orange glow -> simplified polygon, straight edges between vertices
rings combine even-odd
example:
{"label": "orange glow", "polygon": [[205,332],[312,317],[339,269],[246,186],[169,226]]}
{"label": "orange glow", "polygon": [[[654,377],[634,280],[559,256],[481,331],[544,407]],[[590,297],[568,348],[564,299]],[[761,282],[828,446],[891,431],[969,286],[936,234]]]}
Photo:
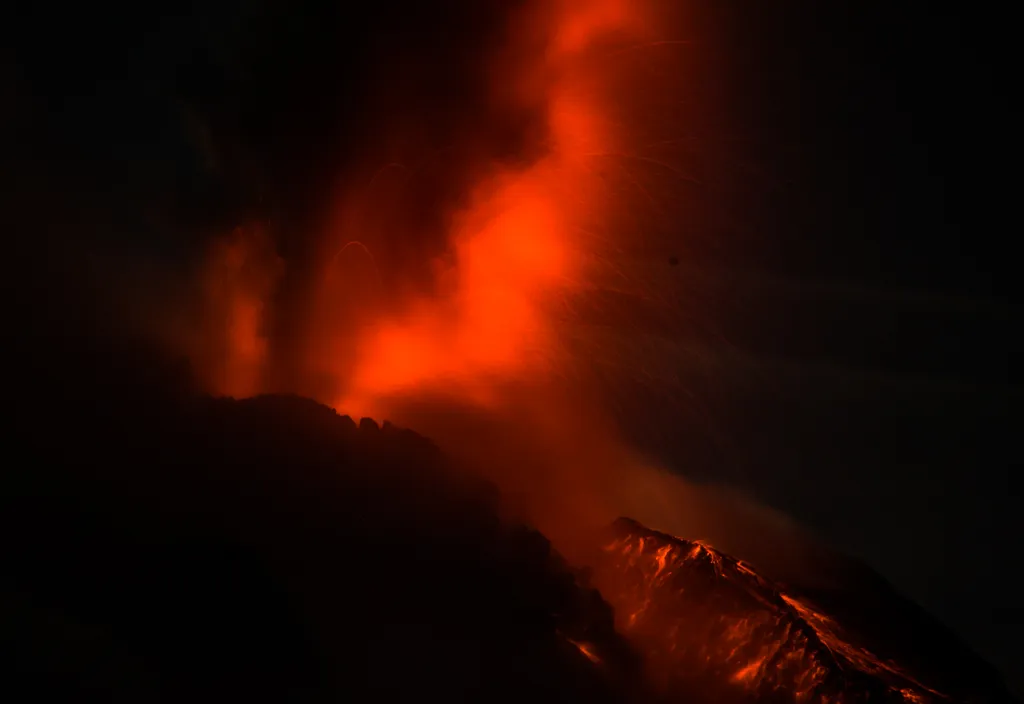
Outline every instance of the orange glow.
{"label": "orange glow", "polygon": [[525,168],[488,168],[473,190],[467,207],[454,218],[449,237],[455,263],[444,275],[451,288],[434,297],[419,297],[406,302],[404,312],[370,324],[359,341],[357,360],[344,395],[334,400],[339,409],[356,414],[387,414],[389,396],[442,390],[481,406],[497,403],[498,383],[550,372],[555,344],[547,308],[581,280],[582,245],[578,232],[585,220],[602,215],[597,184],[586,162],[588,151],[614,149],[614,132],[603,118],[600,92],[594,89],[586,52],[597,42],[638,25],[638,12],[622,0],[574,0],[558,3],[556,17],[540,11],[527,12],[513,22],[524,39],[544,31],[543,23],[553,23],[555,29],[546,54],[534,56],[525,65],[505,56],[522,57],[515,38],[494,59],[494,100],[500,105],[545,104],[548,152]]}
{"label": "orange glow", "polygon": [[750,682],[758,679],[758,675],[766,660],[766,656],[761,656],[756,659],[735,673],[732,680],[739,682]]}
{"label": "orange glow", "polygon": [[373,401],[392,394],[454,385],[475,402],[486,400],[488,379],[528,368],[537,363],[529,357],[543,341],[547,331],[539,307],[545,294],[562,282],[569,272],[567,247],[559,235],[564,232],[563,215],[555,200],[555,194],[542,187],[545,173],[534,173],[526,178],[505,177],[479,197],[479,203],[465,215],[455,234],[456,268],[456,290],[446,298],[413,301],[406,315],[377,323],[363,340],[361,357],[353,374],[349,395],[337,404],[342,408],[362,414],[361,408],[374,411]]}
{"label": "orange glow", "polygon": [[[507,39],[482,58],[489,77],[489,100],[495,112],[537,111],[544,119],[536,153],[510,164],[488,156],[470,129],[464,145],[451,145],[468,153],[483,152],[474,165],[476,177],[463,194],[463,205],[450,214],[446,238],[451,260],[435,268],[436,287],[430,294],[401,292],[400,304],[388,310],[375,309],[368,320],[340,320],[330,315],[315,315],[304,344],[308,356],[331,368],[330,356],[346,357],[333,348],[335,327],[346,327],[346,347],[355,352],[354,366],[346,359],[327,371],[344,380],[345,394],[324,399],[356,414],[385,410],[387,396],[457,383],[470,398],[486,397],[496,378],[520,378],[536,368],[539,354],[549,362],[552,350],[550,317],[544,308],[568,289],[581,287],[586,246],[579,233],[589,221],[607,214],[601,183],[590,164],[593,154],[618,151],[621,129],[607,118],[607,104],[615,100],[602,76],[606,47],[644,38],[647,24],[641,4],[624,0],[537,0],[525,4],[508,19]],[[352,261],[359,255],[373,261],[373,252],[363,244],[365,230],[376,225],[361,191],[338,192],[336,215],[319,235],[324,248],[323,267],[312,272],[308,310],[337,309],[339,289],[332,280],[341,266],[343,278],[353,277]],[[242,356],[249,342],[238,337],[225,343]],[[388,163],[370,181],[392,168],[406,169],[405,165]],[[401,140],[402,134],[385,134],[380,141]],[[222,258],[218,252],[210,254],[211,262]]]}
{"label": "orange glow", "polygon": [[558,55],[573,54],[585,50],[591,42],[608,32],[637,29],[639,18],[634,8],[637,3],[631,3],[626,0],[563,0],[561,4],[563,13],[563,19],[558,27],[553,45],[553,54]]}
{"label": "orange glow", "polygon": [[[264,330],[282,266],[266,233],[256,227],[237,230],[211,249],[200,276],[202,318],[197,335],[178,335],[210,392],[238,396],[274,391],[302,392],[357,418],[367,416],[408,426],[476,461],[531,520],[573,560],[576,535],[625,514],[669,529],[692,516],[714,525],[730,520],[720,502],[638,460],[619,442],[613,422],[573,383],[574,359],[554,313],[573,296],[602,287],[595,279],[621,273],[593,250],[596,228],[617,247],[645,223],[616,205],[616,193],[596,161],[622,157],[673,167],[630,151],[616,108],[623,97],[608,77],[610,55],[624,47],[680,44],[654,35],[649,0],[534,0],[509,23],[507,45],[494,47],[486,62],[490,105],[497,113],[541,112],[537,150],[518,159],[500,159],[478,145],[470,127],[458,149],[473,155],[468,182],[443,223],[444,254],[429,262],[433,279],[425,286],[382,277],[369,231],[388,215],[365,204],[365,193],[339,189],[331,222],[316,234],[318,254],[294,306],[278,316],[299,319],[288,331],[303,385],[294,389],[274,361]],[[750,566],[727,557],[706,543],[635,533],[606,547],[614,568],[598,586],[614,608],[620,630],[641,647],[656,678],[666,681],[712,671],[735,693],[790,692],[797,702],[845,701],[828,693],[836,672],[845,666],[898,681],[906,701],[931,701],[933,693],[872,654],[849,644],[822,613],[768,584]],[[704,602],[710,584],[736,597],[734,605]],[[594,664],[602,661],[590,643],[565,638]],[[652,201],[645,184],[626,173],[629,189]],[[635,78],[625,60],[615,67],[620,84]],[[369,181],[395,166],[388,162]]]}
{"label": "orange glow", "polygon": [[832,618],[816,609],[810,603],[783,594],[782,599],[793,608],[814,630],[823,643],[832,651],[838,653],[864,671],[874,673],[888,673],[907,680],[913,684],[917,691],[908,687],[900,688],[900,692],[907,701],[918,702],[926,701],[925,693],[941,697],[942,695],[915,680],[893,663],[882,660],[866,649],[855,646],[843,639],[841,630]]}
{"label": "orange glow", "polygon": [[566,639],[572,644],[577,647],[578,650],[594,664],[601,664],[601,658],[597,655],[589,644],[570,639]]}
{"label": "orange glow", "polygon": [[927,702],[945,699],[892,664],[853,644],[832,619],[803,600],[784,594],[779,586],[761,578],[751,566],[738,562],[705,543],[683,540],[649,530],[634,522],[622,520],[616,523],[616,538],[603,548],[607,561],[594,573],[597,585],[616,610],[620,629],[644,652],[651,677],[672,692],[701,681],[707,673],[723,673],[721,698],[733,700],[736,691],[782,700],[780,693],[795,702],[848,702],[896,695],[908,702]]}
{"label": "orange glow", "polygon": [[[641,94],[639,52],[629,52],[629,62],[614,58],[625,49],[658,45],[652,0],[530,0],[508,18],[504,38],[481,55],[489,114],[537,117],[522,153],[510,157],[492,144],[488,125],[468,125],[447,148],[456,155],[458,197],[445,204],[440,232],[412,217],[401,220],[402,236],[392,239],[374,234],[389,227],[390,195],[373,198],[368,192],[414,167],[389,161],[366,174],[344,174],[323,225],[313,233],[312,260],[288,269],[289,296],[283,305],[270,275],[240,288],[225,274],[218,275],[235,293],[206,290],[209,325],[225,325],[220,309],[232,310],[231,322],[209,338],[217,353],[188,351],[212,393],[238,395],[266,392],[292,392],[310,396],[352,416],[387,419],[430,436],[447,451],[464,452],[468,465],[498,465],[487,470],[509,495],[519,495],[530,519],[565,550],[564,538],[584,525],[602,525],[625,510],[647,520],[644,506],[623,506],[623,496],[638,504],[668,503],[657,470],[643,474],[608,417],[579,379],[579,349],[563,320],[573,298],[598,290],[610,267],[594,244],[616,248],[638,233],[618,224],[632,217],[607,156],[628,154],[631,136],[618,108]],[[409,241],[416,243],[437,236],[444,241],[418,262],[430,275],[428,284],[386,264]],[[405,140],[403,121],[382,115],[383,134],[373,136],[384,145]],[[250,239],[241,243],[242,257],[263,260],[264,243]],[[269,347],[262,334],[269,312],[276,336]],[[453,425],[472,415],[473,432]],[[222,254],[214,252],[209,266],[221,267]]]}
{"label": "orange glow", "polygon": [[[527,154],[499,157],[489,152],[488,130],[467,124],[451,146],[460,155],[459,193],[435,232],[413,218],[401,221],[401,232],[414,242],[439,233],[443,246],[425,256],[430,283],[412,282],[399,267],[388,272],[386,261],[407,239],[374,238],[389,214],[390,197],[370,198],[367,183],[377,186],[414,168],[388,160],[363,174],[345,174],[322,228],[313,233],[310,260],[295,268],[289,259],[287,304],[275,286],[280,265],[266,236],[230,237],[208,257],[201,345],[189,343],[187,350],[211,392],[238,396],[264,392],[292,392],[310,396],[354,417],[386,419],[429,436],[452,456],[487,473],[508,498],[572,560],[583,547],[587,532],[625,515],[691,535],[687,520],[723,521],[723,513],[679,478],[638,459],[620,439],[609,410],[578,370],[591,356],[612,356],[598,330],[564,322],[572,301],[621,279],[615,257],[646,224],[635,215],[637,199],[647,208],[648,188],[608,157],[629,156],[640,147],[623,108],[661,91],[647,80],[652,66],[638,48],[654,48],[653,61],[675,37],[660,35],[653,0],[531,0],[509,21],[506,37],[480,58],[488,86],[485,102],[497,115],[525,113],[541,118]],[[402,141],[386,122],[380,142]],[[719,569],[712,552],[704,551],[712,569]],[[263,328],[278,331],[269,346]],[[720,531],[700,531],[720,542]],[[666,565],[681,556],[665,554]]]}
{"label": "orange glow", "polygon": [[207,386],[221,394],[238,397],[250,396],[261,391],[267,346],[262,327],[267,299],[282,270],[282,261],[275,255],[266,231],[256,226],[236,228],[228,237],[214,243],[199,274],[201,301],[198,330],[192,334],[177,332],[177,343],[186,349]]}

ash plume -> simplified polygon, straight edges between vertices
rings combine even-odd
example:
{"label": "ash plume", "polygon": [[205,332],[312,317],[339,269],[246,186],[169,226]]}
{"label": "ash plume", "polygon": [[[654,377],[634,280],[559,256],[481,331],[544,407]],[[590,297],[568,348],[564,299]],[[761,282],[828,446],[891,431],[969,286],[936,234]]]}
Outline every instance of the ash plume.
{"label": "ash plume", "polygon": [[[173,136],[173,148],[139,147],[144,168],[127,152],[100,156],[93,178],[64,169],[73,182],[35,184],[50,197],[81,191],[59,217],[43,212],[38,199],[23,202],[22,226],[43,231],[40,271],[19,272],[36,286],[28,315],[63,321],[42,336],[54,362],[31,361],[52,376],[70,338],[145,340],[145,348],[188,365],[188,388],[239,397],[268,392],[300,393],[354,414],[386,418],[423,430],[470,464],[491,466],[491,478],[519,497],[528,516],[566,538],[627,512],[660,527],[731,544],[737,536],[795,532],[786,519],[715,490],[696,487],[636,455],[620,437],[615,413],[586,374],[601,343],[580,309],[604,309],[608,292],[645,299],[645,275],[622,274],[622,253],[642,246],[640,231],[659,229],[668,218],[649,201],[687,182],[686,164],[633,150],[642,137],[655,137],[658,122],[619,114],[641,94],[666,88],[665,81],[641,82],[651,68],[674,71],[684,39],[650,34],[663,7],[612,0],[375,4],[353,11],[340,4],[309,0],[298,5],[213,3],[190,6],[180,20],[132,16],[133,27],[155,22],[144,50],[116,31],[86,39],[74,32],[74,12],[52,23],[53,36],[83,51],[73,67],[35,46],[18,46],[30,90],[19,94],[27,126],[58,97],[79,112],[33,127],[33,149],[72,161],[77,129],[107,136],[142,117],[141,135],[158,128]],[[613,360],[614,374],[630,377],[652,360],[629,353]],[[505,471],[487,462],[498,440],[511,452]],[[121,116],[123,123],[72,125],[100,111]],[[675,327],[682,324],[674,303],[655,303]],[[491,444],[467,442],[466,418]],[[116,63],[120,54],[138,58],[131,66]]]}
{"label": "ash plume", "polygon": [[[729,280],[707,287],[687,254],[728,250],[730,234],[744,230],[748,195],[729,174],[742,167],[703,100],[716,95],[713,48],[691,51],[702,30],[702,11],[659,0],[539,0],[367,3],[357,9],[322,0],[165,4],[131,10],[102,6],[19,10],[20,31],[3,48],[15,69],[0,73],[5,155],[4,224],[16,243],[5,252],[14,292],[8,297],[17,444],[59,466],[52,483],[96,497],[121,480],[91,466],[120,435],[143,437],[115,460],[175,488],[182,507],[202,504],[207,480],[176,485],[177,464],[216,465],[214,458],[175,455],[178,445],[274,432],[266,418],[250,425],[252,408],[308,417],[283,401],[210,401],[284,393],[312,398],[343,414],[391,421],[428,435],[460,469],[501,488],[503,519],[538,527],[571,562],[585,563],[593,536],[622,514],[664,533],[707,540],[781,582],[826,590],[874,575],[825,548],[795,521],[733,490],[686,479],[701,470],[640,452],[645,437],[711,437],[716,449],[734,450],[689,384],[721,384],[713,372],[733,350],[710,321]],[[533,635],[569,648],[565,668],[592,684],[593,644],[545,623]],[[542,574],[559,583],[570,601],[591,598],[561,567]],[[45,481],[14,472],[12,483],[52,499]],[[291,464],[277,455],[266,467],[267,494]],[[602,615],[606,651],[630,661]],[[78,423],[81,433],[63,436],[54,425]],[[406,577],[391,564],[388,584]],[[417,485],[426,496],[445,482]],[[97,544],[117,532],[103,524]],[[729,203],[721,214],[709,194]]]}

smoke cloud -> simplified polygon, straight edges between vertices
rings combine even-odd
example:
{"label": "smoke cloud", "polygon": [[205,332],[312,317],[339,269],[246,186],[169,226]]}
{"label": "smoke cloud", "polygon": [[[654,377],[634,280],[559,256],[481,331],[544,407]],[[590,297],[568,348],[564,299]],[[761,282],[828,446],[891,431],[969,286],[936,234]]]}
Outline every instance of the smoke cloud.
{"label": "smoke cloud", "polygon": [[[615,262],[626,252],[645,249],[648,234],[686,222],[685,163],[641,148],[677,117],[664,107],[686,83],[676,50],[687,42],[664,33],[665,8],[622,0],[516,1],[444,0],[436,3],[372,4],[355,15],[341,3],[303,2],[197,7],[187,23],[163,23],[136,67],[119,63],[132,47],[116,44],[91,67],[120,75],[120,93],[101,94],[80,110],[111,113],[146,96],[155,116],[140,131],[152,137],[159,122],[163,141],[141,153],[159,166],[116,153],[92,160],[103,182],[115,183],[131,173],[139,185],[84,202],[99,232],[51,235],[69,263],[49,298],[87,289],[106,330],[146,336],[164,352],[187,360],[197,387],[208,393],[240,397],[269,392],[301,393],[353,415],[385,418],[428,435],[469,466],[486,467],[514,505],[571,553],[574,540],[624,513],[663,530],[710,540],[762,564],[773,557],[749,536],[798,530],[780,517],[721,491],[696,487],[629,448],[579,349],[599,348],[578,311],[600,307],[607,291],[643,291]],[[37,61],[34,81],[61,91],[90,83],[89,70],[53,74],[51,62]],[[65,149],[49,138],[70,133],[65,124],[38,137],[55,155]],[[616,360],[620,374],[633,374],[646,360]]]}

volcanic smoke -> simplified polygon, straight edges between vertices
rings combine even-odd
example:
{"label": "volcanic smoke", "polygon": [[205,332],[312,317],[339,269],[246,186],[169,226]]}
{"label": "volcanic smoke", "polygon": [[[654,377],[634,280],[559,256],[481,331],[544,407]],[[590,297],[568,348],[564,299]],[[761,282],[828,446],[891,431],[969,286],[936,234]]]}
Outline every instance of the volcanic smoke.
{"label": "volcanic smoke", "polygon": [[[558,3],[522,2],[503,14],[493,41],[471,56],[479,115],[448,117],[457,127],[453,142],[444,145],[443,198],[416,181],[421,164],[392,160],[365,172],[362,184],[345,173],[309,235],[311,262],[290,261],[273,250],[276,233],[259,223],[245,224],[212,244],[200,269],[199,330],[176,333],[210,392],[239,397],[282,391],[309,395],[355,417],[385,418],[423,431],[474,465],[485,457],[509,475],[491,477],[522,500],[540,526],[558,533],[588,525],[603,525],[624,512],[647,518],[638,501],[650,501],[651,481],[673,481],[641,466],[617,440],[612,420],[593,403],[597,395],[584,384],[586,363],[564,332],[587,333],[572,318],[573,301],[609,285],[608,262],[629,243],[630,231],[615,232],[608,224],[629,220],[639,198],[649,195],[638,181],[622,186],[625,170],[609,176],[609,160],[630,157],[633,137],[613,106],[636,99],[637,86],[651,83],[642,73],[685,43],[657,35],[658,17],[653,4],[608,0],[564,0]],[[373,136],[382,145],[415,140],[401,120],[385,114],[386,133]],[[421,255],[411,266],[393,266],[404,247]],[[384,77],[406,64],[395,60],[380,67]],[[519,125],[510,140],[499,127],[507,120]],[[475,426],[472,436],[487,441],[466,443],[466,422]],[[285,298],[282,287],[300,291]]]}
{"label": "volcanic smoke", "polygon": [[[408,18],[408,33],[364,50],[378,59],[363,109],[374,119],[355,125],[364,147],[317,181],[331,184],[320,200],[304,194],[283,199],[276,216],[242,223],[209,244],[184,307],[179,296],[156,319],[159,334],[186,354],[207,392],[239,398],[281,391],[311,397],[354,417],[385,419],[428,435],[467,467],[485,471],[513,505],[571,556],[577,543],[623,514],[677,535],[700,537],[786,575],[799,573],[812,544],[786,517],[725,490],[695,486],[632,449],[619,431],[617,411],[602,382],[603,369],[619,376],[646,376],[659,359],[609,343],[604,324],[590,325],[586,310],[601,310],[607,292],[626,292],[674,317],[676,302],[660,302],[652,276],[632,273],[620,262],[648,247],[649,233],[685,225],[691,217],[680,194],[690,182],[684,160],[668,146],[685,141],[677,104],[693,102],[681,77],[691,73],[687,36],[663,36],[660,27],[687,28],[674,4],[614,0],[479,4],[481,16],[456,1],[457,15],[475,18],[469,37],[439,37],[461,48],[450,58]],[[302,181],[288,153],[266,161],[282,170],[278,191]],[[420,81],[440,94],[423,93],[406,75],[427,71]],[[438,80],[419,56],[435,52]],[[772,547],[779,538],[794,546],[784,556]],[[454,81],[461,96],[443,92]],[[628,331],[632,321],[612,321]]]}
{"label": "volcanic smoke", "polygon": [[[650,280],[639,280],[618,263],[626,252],[645,249],[645,232],[686,224],[685,198],[672,195],[694,178],[657,146],[684,140],[658,127],[675,119],[657,108],[674,102],[686,67],[687,37],[661,35],[660,27],[679,27],[654,0],[533,0],[502,5],[452,2],[483,28],[464,37],[417,35],[416,16],[360,48],[375,60],[357,89],[359,115],[336,130],[353,134],[338,152],[303,171],[304,159],[233,134],[234,121],[211,111],[209,132],[263,163],[253,189],[282,194],[272,207],[213,239],[197,266],[188,296],[177,295],[148,323],[158,336],[186,356],[206,393],[237,398],[284,393],[310,397],[350,417],[387,420],[429,436],[455,462],[500,486],[506,509],[540,529],[571,563],[595,567],[595,584],[616,610],[617,625],[673,690],[675,678],[710,682],[705,691],[789,701],[928,701],[942,696],[868,650],[850,644],[823,612],[771,579],[795,575],[820,548],[784,517],[721,489],[694,486],[629,447],[597,371],[610,350],[579,311],[601,307],[602,293],[620,289],[644,297]],[[653,360],[622,354],[612,363],[618,374],[643,374]],[[591,664],[600,667],[604,657],[586,640],[565,636]],[[602,555],[592,548],[620,515],[639,522],[614,523],[618,532]],[[727,552],[766,569],[764,576]]]}

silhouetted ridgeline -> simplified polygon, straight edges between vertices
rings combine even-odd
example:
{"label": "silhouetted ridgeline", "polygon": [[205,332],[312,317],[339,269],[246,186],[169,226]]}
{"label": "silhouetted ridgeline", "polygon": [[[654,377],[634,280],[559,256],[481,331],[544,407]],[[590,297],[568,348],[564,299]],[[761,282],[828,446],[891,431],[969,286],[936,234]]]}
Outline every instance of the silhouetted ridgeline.
{"label": "silhouetted ridgeline", "polygon": [[[448,701],[620,701],[637,696],[632,655],[613,630],[611,610],[596,592],[583,586],[540,533],[499,519],[494,488],[449,472],[438,450],[414,433],[338,416],[328,408],[296,397],[215,400],[170,393],[183,378],[125,347],[122,363],[95,366],[70,363],[62,376],[54,370],[36,398],[22,395],[13,435],[18,454],[3,471],[3,636],[15,677],[4,676],[4,685],[42,697],[81,701],[324,701],[346,696],[401,701],[425,695]],[[571,641],[587,642],[604,666],[594,665]],[[127,371],[133,358],[148,376]],[[122,366],[123,384],[107,384]]]}

